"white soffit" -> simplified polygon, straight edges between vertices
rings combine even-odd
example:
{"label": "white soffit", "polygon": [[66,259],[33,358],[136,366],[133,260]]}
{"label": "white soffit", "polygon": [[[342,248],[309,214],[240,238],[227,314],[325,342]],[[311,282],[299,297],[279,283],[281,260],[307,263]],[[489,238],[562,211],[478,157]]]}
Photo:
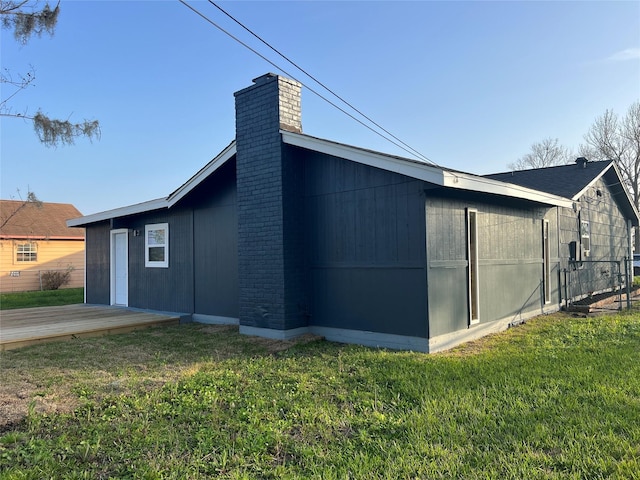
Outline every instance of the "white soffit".
{"label": "white soffit", "polygon": [[570,208],[572,207],[573,203],[570,199],[513,184],[464,173],[445,171],[444,174],[445,180],[443,186],[450,188],[480,192],[522,199],[528,200],[545,204]]}
{"label": "white soffit", "polygon": [[286,131],[281,131],[283,141],[287,144],[300,147],[352,161],[366,165],[397,173],[438,185],[443,185],[443,169],[407,159],[403,159],[343,144]]}
{"label": "white soffit", "polygon": [[149,211],[166,208],[170,208],[190,192],[205,179],[236,154],[236,146],[234,141],[197,173],[175,191],[167,197],[102,212],[66,221],[68,226],[79,226],[125,216],[142,213]]}
{"label": "white soffit", "polygon": [[556,206],[572,207],[572,201],[563,197],[553,195],[524,187],[465,173],[450,171],[420,162],[401,158],[305,135],[285,131],[281,131],[284,143],[323,153],[381,169],[401,174],[437,185],[449,188],[480,192],[528,200]]}
{"label": "white soffit", "polygon": [[93,214],[74,219],[67,220],[67,227],[77,227],[114,218],[143,213],[149,211],[161,209],[169,207],[166,198],[161,198],[141,203],[119,208]]}

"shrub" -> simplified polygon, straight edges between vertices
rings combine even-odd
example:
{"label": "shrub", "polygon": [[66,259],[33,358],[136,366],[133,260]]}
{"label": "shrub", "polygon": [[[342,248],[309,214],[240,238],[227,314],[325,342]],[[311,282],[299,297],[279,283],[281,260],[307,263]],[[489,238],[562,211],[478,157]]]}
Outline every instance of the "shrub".
{"label": "shrub", "polygon": [[56,290],[61,287],[69,283],[73,269],[70,265],[66,270],[62,271],[60,270],[46,271],[41,274],[42,290]]}

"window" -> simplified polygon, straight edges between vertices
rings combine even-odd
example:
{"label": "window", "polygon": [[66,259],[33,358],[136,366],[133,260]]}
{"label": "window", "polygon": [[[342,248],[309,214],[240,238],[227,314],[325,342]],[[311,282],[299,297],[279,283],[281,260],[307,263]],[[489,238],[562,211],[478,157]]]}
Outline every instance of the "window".
{"label": "window", "polygon": [[478,237],[477,216],[478,212],[475,210],[467,209],[467,246],[468,268],[468,285],[469,307],[469,321],[470,325],[479,322],[479,297],[478,274]]}
{"label": "window", "polygon": [[543,260],[543,277],[544,299],[544,303],[550,303],[551,299],[551,294],[550,281],[551,275],[550,252],[549,225],[549,220],[543,220],[542,229],[542,234],[543,246],[542,250]]}
{"label": "window", "polygon": [[590,250],[590,226],[589,221],[580,221],[580,231],[582,250],[585,256],[589,256]]}
{"label": "window", "polygon": [[168,226],[167,222],[162,224],[145,225],[145,267],[152,267],[167,268],[169,264],[169,235]]}
{"label": "window", "polygon": [[17,244],[16,247],[16,262],[37,262],[37,247],[36,243],[30,242],[29,243]]}

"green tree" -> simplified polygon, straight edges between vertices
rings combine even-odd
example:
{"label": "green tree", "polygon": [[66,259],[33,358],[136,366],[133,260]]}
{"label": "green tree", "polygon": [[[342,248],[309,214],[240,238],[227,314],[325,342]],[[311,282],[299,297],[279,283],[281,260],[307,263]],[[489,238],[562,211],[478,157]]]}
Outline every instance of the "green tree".
{"label": "green tree", "polygon": [[[32,85],[35,78],[33,67],[28,73],[13,75],[10,70],[4,69],[0,75],[0,83],[8,85],[12,91],[6,98],[0,98],[0,116],[26,119],[32,121],[36,132],[41,142],[47,146],[72,145],[77,137],[82,136],[92,139],[101,137],[100,126],[98,120],[85,120],[79,123],[73,123],[68,120],[52,119],[39,110],[33,116],[26,112],[20,113],[11,108],[8,102],[19,93]],[[42,7],[38,0],[26,0],[10,1],[0,0],[0,17],[3,29],[12,29],[17,42],[23,45],[27,43],[32,36],[40,36],[45,32],[52,36],[54,32],[60,10],[59,3],[53,8],[47,3]],[[3,93],[8,89],[3,88]]]}

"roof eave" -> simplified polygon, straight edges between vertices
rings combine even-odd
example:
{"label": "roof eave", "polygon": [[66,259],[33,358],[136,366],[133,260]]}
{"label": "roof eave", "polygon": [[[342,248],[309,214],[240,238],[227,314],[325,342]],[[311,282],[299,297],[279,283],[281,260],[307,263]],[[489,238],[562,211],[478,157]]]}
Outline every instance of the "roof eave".
{"label": "roof eave", "polygon": [[480,192],[529,200],[543,204],[572,207],[571,200],[535,190],[499,181],[487,179],[476,175],[450,171],[420,162],[379,153],[302,134],[294,133],[281,130],[283,143],[304,148],[401,174],[439,186],[456,189]]}
{"label": "roof eave", "polygon": [[167,197],[167,205],[169,209],[187,195],[201,183],[236,154],[236,143],[234,139],[228,146],[206,165],[186,182]]}
{"label": "roof eave", "polygon": [[444,171],[445,182],[444,186],[450,188],[479,192],[502,196],[527,200],[548,205],[571,208],[573,204],[573,200],[521,186],[474,175],[457,172]]}
{"label": "roof eave", "polygon": [[0,240],[9,240],[13,239],[18,240],[74,240],[72,241],[84,240],[85,236],[59,236],[51,235],[53,236],[33,235],[20,235],[2,234],[0,236]]}
{"label": "roof eave", "polygon": [[443,186],[443,169],[420,162],[379,153],[344,144],[296,133],[281,130],[282,139],[285,144],[300,147],[374,167],[404,175],[438,185]]}
{"label": "roof eave", "polygon": [[632,199],[629,194],[628,190],[624,183],[623,176],[616,162],[612,160],[612,165],[615,172],[622,187],[624,194],[626,202],[628,206],[633,214],[632,224],[636,227],[640,227],[640,213],[636,207]]}
{"label": "roof eave", "polygon": [[90,224],[130,215],[137,214],[159,209],[168,208],[168,203],[166,197],[154,200],[106,211],[69,220],[66,222],[68,227],[82,227]]}
{"label": "roof eave", "polygon": [[599,179],[603,177],[606,172],[612,167],[616,168],[615,166],[615,162],[611,161],[606,167],[602,169],[600,173],[595,177],[577,193],[572,197],[572,201],[578,201],[590,187],[592,187]]}

